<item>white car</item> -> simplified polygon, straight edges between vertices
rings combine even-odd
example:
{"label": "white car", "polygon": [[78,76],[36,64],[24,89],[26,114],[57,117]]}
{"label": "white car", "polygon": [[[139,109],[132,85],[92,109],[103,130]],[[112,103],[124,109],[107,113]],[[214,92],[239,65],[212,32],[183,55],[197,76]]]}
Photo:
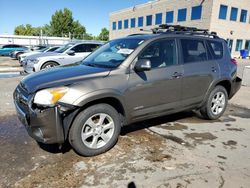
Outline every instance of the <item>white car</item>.
{"label": "white car", "polygon": [[23,61],[26,57],[37,54],[49,52],[53,52],[59,48],[61,47],[59,46],[50,46],[52,47],[48,47],[37,51],[32,51],[25,53],[24,53],[20,55],[19,56],[19,62],[21,65]]}
{"label": "white car", "polygon": [[72,64],[83,60],[86,57],[92,52],[103,44],[102,42],[94,41],[83,41],[85,42],[69,43],[67,44],[58,49],[54,52],[38,54],[26,57],[23,61],[23,64],[24,72],[29,73],[37,72],[43,69],[45,69],[57,66],[62,65]]}

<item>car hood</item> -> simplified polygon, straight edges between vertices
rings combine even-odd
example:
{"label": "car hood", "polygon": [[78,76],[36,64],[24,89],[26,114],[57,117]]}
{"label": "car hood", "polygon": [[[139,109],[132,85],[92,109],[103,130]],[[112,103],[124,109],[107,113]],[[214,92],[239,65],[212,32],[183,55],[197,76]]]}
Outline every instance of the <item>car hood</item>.
{"label": "car hood", "polygon": [[50,52],[46,52],[44,53],[34,54],[27,57],[27,59],[34,59],[43,57],[54,56],[59,56],[63,55],[60,53]]}
{"label": "car hood", "polygon": [[29,94],[34,93],[39,90],[47,88],[59,87],[69,85],[81,81],[93,78],[109,76],[110,70],[111,69],[86,66],[81,64],[72,64],[72,65],[56,67],[48,70],[43,70],[39,72],[31,74],[27,76],[21,81],[21,85]]}

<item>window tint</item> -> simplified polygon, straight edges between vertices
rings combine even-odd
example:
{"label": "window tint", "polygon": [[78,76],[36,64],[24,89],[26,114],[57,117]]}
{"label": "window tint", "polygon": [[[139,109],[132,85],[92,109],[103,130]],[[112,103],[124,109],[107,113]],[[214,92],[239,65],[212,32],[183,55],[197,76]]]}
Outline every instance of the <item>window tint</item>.
{"label": "window tint", "polygon": [[92,52],[96,50],[96,49],[100,47],[100,45],[98,44],[87,44],[86,46],[87,52]]}
{"label": "window tint", "polygon": [[113,22],[112,25],[112,29],[115,30],[116,30],[116,22]]}
{"label": "window tint", "polygon": [[139,59],[148,59],[152,62],[151,63],[152,68],[159,68],[174,65],[176,64],[176,48],[175,41],[173,40],[165,40],[163,41],[155,42],[149,46],[140,54]]}
{"label": "window tint", "polygon": [[59,48],[60,47],[54,47],[50,48],[47,52],[53,52]]}
{"label": "window tint", "polygon": [[227,10],[229,8],[225,5],[220,5],[219,15],[219,19],[224,19],[225,20],[227,16]]}
{"label": "window tint", "polygon": [[86,52],[86,45],[84,44],[80,44],[76,46],[71,49],[77,53]]}
{"label": "window tint", "polygon": [[184,63],[198,62],[202,61],[206,61],[207,59],[207,54],[205,46],[203,41],[201,40],[196,40],[182,39],[181,41],[182,49],[183,53]]}
{"label": "window tint", "polygon": [[196,7],[192,7],[191,20],[196,20],[201,19],[202,11],[202,6],[194,6]]}
{"label": "window tint", "polygon": [[148,15],[146,18],[146,24],[147,26],[151,26],[152,24],[152,15]]}
{"label": "window tint", "polygon": [[130,21],[131,28],[135,28],[135,25],[136,19],[134,18],[133,17]]}
{"label": "window tint", "polygon": [[233,21],[237,21],[238,8],[236,8],[232,7],[231,10],[230,20]]}
{"label": "window tint", "polygon": [[238,39],[236,42],[236,47],[235,51],[239,51],[243,48],[242,47],[243,40]]}
{"label": "window tint", "polygon": [[170,12],[166,12],[166,23],[173,23],[174,17],[174,11],[168,11]]}
{"label": "window tint", "polygon": [[158,13],[157,15],[156,13],[155,24],[158,25],[162,24],[162,13]]}
{"label": "window tint", "polygon": [[212,53],[213,59],[221,59],[223,56],[223,44],[221,42],[209,41],[208,40],[208,44],[210,48]]}
{"label": "window tint", "polygon": [[178,19],[176,20],[181,21],[186,21],[187,9],[186,8],[184,9],[179,9],[178,12]]}
{"label": "window tint", "polygon": [[118,29],[121,30],[122,28],[122,21],[118,21]]}
{"label": "window tint", "polygon": [[143,27],[143,17],[139,17],[138,20],[138,27]]}
{"label": "window tint", "polygon": [[12,45],[4,45],[3,48],[12,48]]}
{"label": "window tint", "polygon": [[247,16],[247,10],[243,10],[243,8],[241,11],[240,22],[246,22]]}
{"label": "window tint", "polygon": [[129,25],[129,22],[127,18],[125,21],[124,19],[124,29],[127,29]]}

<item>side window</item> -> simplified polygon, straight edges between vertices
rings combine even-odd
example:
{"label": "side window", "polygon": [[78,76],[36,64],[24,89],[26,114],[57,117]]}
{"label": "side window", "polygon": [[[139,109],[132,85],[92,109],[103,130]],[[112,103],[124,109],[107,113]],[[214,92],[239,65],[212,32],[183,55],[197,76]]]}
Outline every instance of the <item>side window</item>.
{"label": "side window", "polygon": [[139,56],[138,58],[141,59],[148,59],[152,62],[151,63],[152,68],[160,68],[169,66],[177,64],[176,63],[176,47],[175,40],[162,40],[164,41],[159,41],[152,44],[147,47],[146,48]]}
{"label": "side window", "polygon": [[99,48],[100,45],[98,44],[88,44],[87,47],[87,52],[92,52],[96,50],[98,48]]}
{"label": "side window", "polygon": [[208,40],[208,44],[212,52],[213,59],[221,59],[223,56],[223,46],[221,42],[209,41]]}
{"label": "side window", "polygon": [[71,49],[77,53],[87,52],[86,51],[86,44],[80,44],[76,46]]}
{"label": "side window", "polygon": [[6,45],[4,46],[2,47],[4,48],[13,48],[12,45]]}
{"label": "side window", "polygon": [[203,41],[201,40],[195,40],[185,39],[181,39],[182,51],[183,53],[184,63],[189,63],[196,62],[207,61],[207,54],[205,46]]}

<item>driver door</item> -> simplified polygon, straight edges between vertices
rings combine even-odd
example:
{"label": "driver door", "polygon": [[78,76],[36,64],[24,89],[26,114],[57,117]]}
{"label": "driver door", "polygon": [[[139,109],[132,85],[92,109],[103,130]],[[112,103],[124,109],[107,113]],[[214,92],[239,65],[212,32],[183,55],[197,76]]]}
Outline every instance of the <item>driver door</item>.
{"label": "driver door", "polygon": [[138,59],[147,59],[151,61],[151,71],[138,72],[132,71],[129,77],[128,88],[126,95],[126,102],[132,120],[139,120],[145,117],[152,117],[172,111],[181,106],[181,85],[182,81],[181,76],[183,73],[183,66],[178,64],[177,55],[177,51],[176,40],[166,40],[166,39],[151,43],[148,47],[147,46],[138,57]]}

